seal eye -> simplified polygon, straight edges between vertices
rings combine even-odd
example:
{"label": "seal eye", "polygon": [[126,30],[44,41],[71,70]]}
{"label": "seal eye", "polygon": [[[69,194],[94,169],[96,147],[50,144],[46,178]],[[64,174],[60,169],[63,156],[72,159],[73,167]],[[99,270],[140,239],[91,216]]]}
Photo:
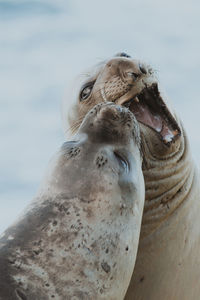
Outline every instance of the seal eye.
{"label": "seal eye", "polygon": [[115,158],[116,158],[121,168],[125,170],[127,173],[129,170],[129,165],[127,161],[121,153],[114,151]]}
{"label": "seal eye", "polygon": [[82,101],[86,99],[90,96],[94,83],[95,82],[88,82],[90,83],[86,83],[82,88],[80,94],[80,101]]}

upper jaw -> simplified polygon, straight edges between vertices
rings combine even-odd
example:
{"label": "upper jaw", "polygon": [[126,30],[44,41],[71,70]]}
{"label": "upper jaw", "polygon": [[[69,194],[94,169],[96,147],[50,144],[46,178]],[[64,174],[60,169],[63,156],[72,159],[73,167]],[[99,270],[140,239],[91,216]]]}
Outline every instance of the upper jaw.
{"label": "upper jaw", "polygon": [[134,99],[134,100],[138,101],[136,97],[145,89],[150,88],[153,84],[157,83],[156,77],[155,76],[153,72],[150,73],[148,73],[142,76],[131,86],[130,90],[121,97],[115,101],[117,103],[115,104],[123,105],[128,102]]}

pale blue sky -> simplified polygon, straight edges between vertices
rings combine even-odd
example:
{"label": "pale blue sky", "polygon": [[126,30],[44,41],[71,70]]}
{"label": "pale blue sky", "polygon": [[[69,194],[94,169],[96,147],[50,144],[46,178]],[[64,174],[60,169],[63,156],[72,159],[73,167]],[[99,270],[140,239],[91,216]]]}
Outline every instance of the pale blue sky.
{"label": "pale blue sky", "polygon": [[200,2],[196,0],[166,0],[162,1],[154,0],[117,0],[106,0],[96,1],[92,0],[50,1],[17,1],[1,0],[0,5],[0,129],[1,136],[0,159],[0,232],[13,222],[17,215],[29,202],[34,197],[50,158],[64,140],[61,122],[60,108],[62,99],[69,84],[75,76],[95,63],[120,51],[125,51],[134,57],[147,61],[156,69],[166,92],[183,120],[191,141],[192,152],[198,164],[200,163],[200,112],[199,90],[200,50]]}

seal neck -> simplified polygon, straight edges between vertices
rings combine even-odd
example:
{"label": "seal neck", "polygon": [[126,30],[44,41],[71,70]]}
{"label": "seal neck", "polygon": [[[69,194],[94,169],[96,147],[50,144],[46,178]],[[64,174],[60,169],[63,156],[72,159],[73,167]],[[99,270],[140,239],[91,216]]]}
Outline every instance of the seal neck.
{"label": "seal neck", "polygon": [[182,127],[182,135],[179,141],[179,145],[169,153],[159,159],[154,157],[149,148],[147,140],[143,139],[143,146],[146,159],[143,166],[143,171],[145,182],[145,202],[143,219],[141,231],[141,238],[143,238],[155,231],[161,224],[164,221],[180,206],[187,197],[190,192],[193,181],[194,173],[194,165],[191,159],[188,140]]}

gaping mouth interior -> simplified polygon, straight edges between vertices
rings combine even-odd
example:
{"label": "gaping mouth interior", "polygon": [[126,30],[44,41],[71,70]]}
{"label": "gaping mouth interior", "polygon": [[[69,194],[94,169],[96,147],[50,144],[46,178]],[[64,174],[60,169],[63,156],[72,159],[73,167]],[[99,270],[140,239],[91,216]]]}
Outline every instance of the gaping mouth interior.
{"label": "gaping mouth interior", "polygon": [[169,111],[159,92],[157,84],[154,83],[149,87],[144,88],[141,93],[138,94],[133,98],[123,103],[122,105],[128,107],[135,116],[138,121],[151,128],[158,133],[161,139],[165,144],[169,145],[179,137],[181,133],[180,129],[175,119]]}

